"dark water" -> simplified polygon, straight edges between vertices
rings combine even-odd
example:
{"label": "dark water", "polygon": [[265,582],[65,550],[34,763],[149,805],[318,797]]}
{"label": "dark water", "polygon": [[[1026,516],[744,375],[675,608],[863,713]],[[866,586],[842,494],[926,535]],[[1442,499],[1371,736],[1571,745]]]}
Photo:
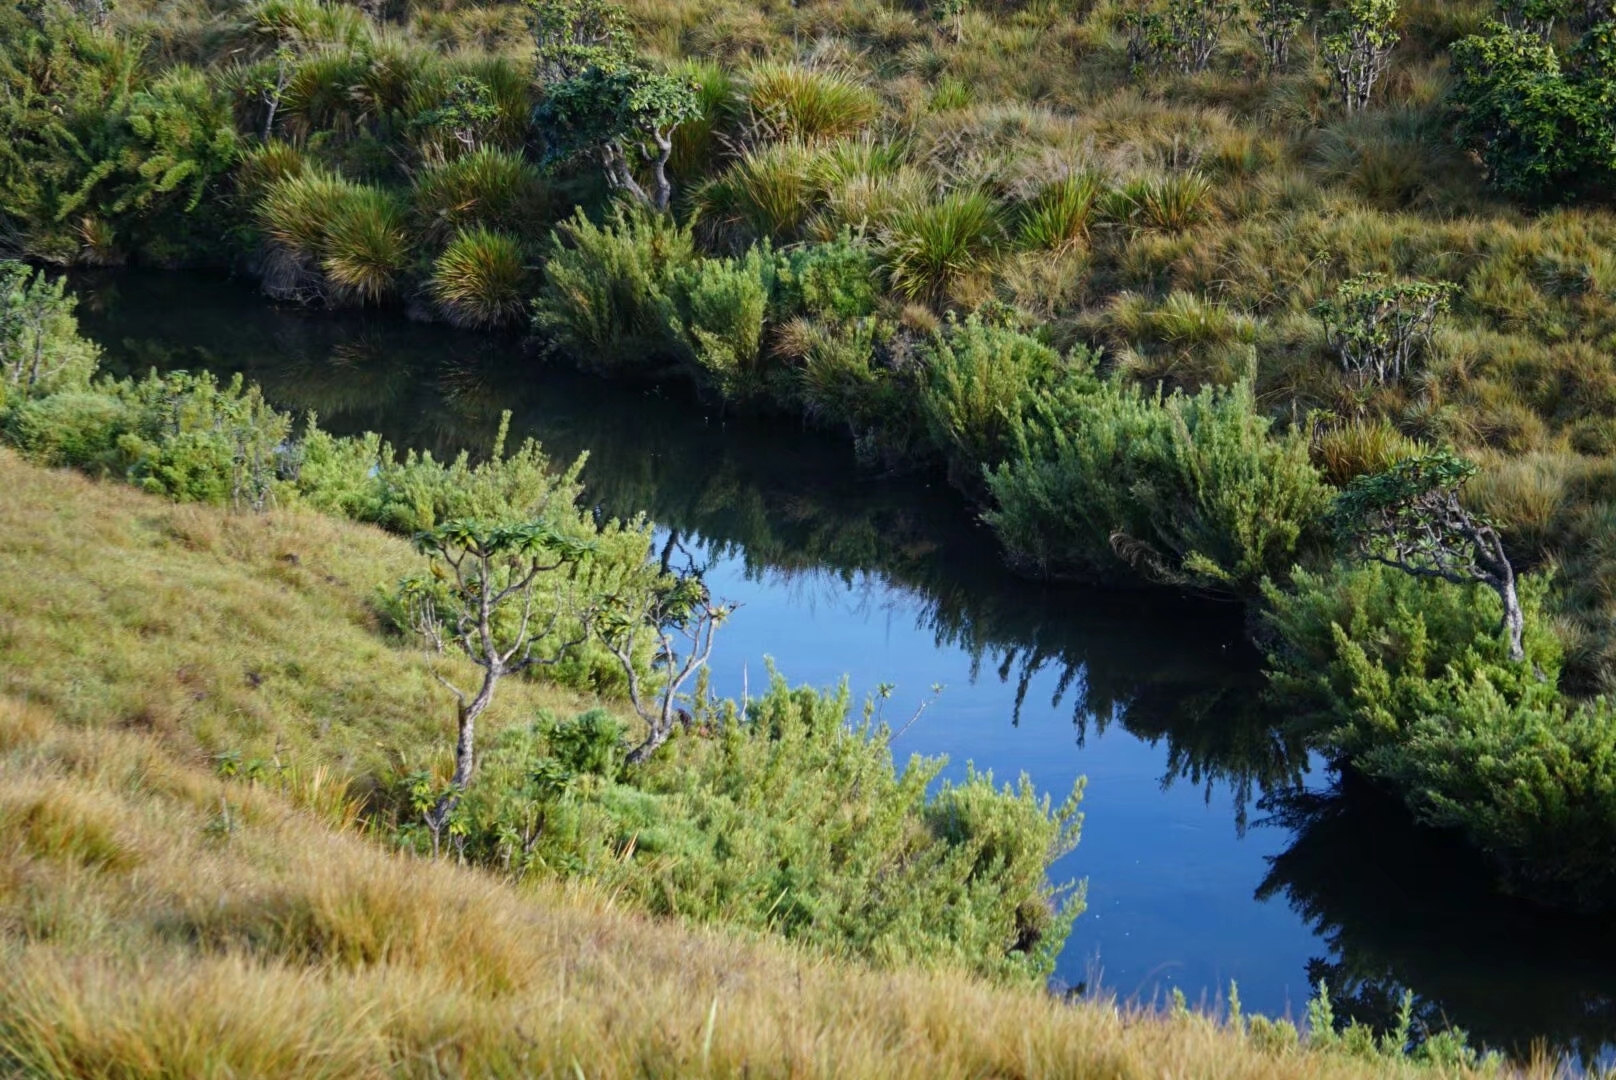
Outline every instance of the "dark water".
{"label": "dark water", "polygon": [[1486,873],[1446,838],[1414,831],[1396,806],[1311,768],[1260,707],[1260,679],[1236,609],[1157,594],[1112,593],[1027,583],[1003,572],[992,543],[949,489],[928,478],[873,478],[857,472],[847,446],[788,421],[728,420],[680,393],[625,388],[534,362],[519,344],[409,324],[392,316],[332,316],[275,308],[246,285],[197,275],[119,275],[81,279],[81,322],[119,374],[174,367],[244,374],[282,408],[318,411],[322,425],[340,432],[379,431],[398,446],[447,452],[488,447],[503,409],[514,410],[516,435],[535,435],[558,460],[589,450],[588,498],[610,515],[646,514],[710,560],[714,593],[744,605],[721,636],[713,667],[720,692],[761,684],[768,656],[794,681],[828,685],[847,675],[856,696],[895,683],[886,716],[898,726],[941,684],[935,703],[897,741],[897,753],[948,754],[957,772],[970,760],[1007,780],[1024,771],[1059,800],[1079,774],[1089,778],[1082,843],[1054,874],[1088,881],[1088,900],[1057,971],[1064,983],[1161,1002],[1177,987],[1192,1001],[1215,1002],[1236,980],[1245,1009],[1298,1016],[1318,978],[1329,980],[1339,1013],[1389,1019],[1406,987],[1417,995],[1421,1018],[1435,1026],[1459,1025],[1488,1046],[1524,1053],[1535,1040],[1584,1054],[1616,1037],[1616,926],[1544,913],[1491,894]]}

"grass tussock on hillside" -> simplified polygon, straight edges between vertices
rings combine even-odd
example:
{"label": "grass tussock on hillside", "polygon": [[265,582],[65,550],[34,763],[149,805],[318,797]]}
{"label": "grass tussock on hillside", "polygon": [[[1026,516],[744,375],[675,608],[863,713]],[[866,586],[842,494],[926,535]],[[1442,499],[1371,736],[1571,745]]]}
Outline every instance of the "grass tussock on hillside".
{"label": "grass tussock on hillside", "polygon": [[[0,567],[7,578],[0,639],[0,1069],[44,1077],[793,1075],[810,1076],[1355,1077],[1397,1068],[1240,1037],[1204,1018],[1145,1019],[943,973],[882,973],[738,935],[705,932],[625,912],[596,890],[539,881],[520,891],[473,870],[389,853],[317,799],[289,800],[273,787],[220,780],[204,755],[218,740],[256,738],[277,745],[308,774],[377,754],[376,740],[403,742],[411,725],[429,735],[442,714],[418,664],[376,637],[367,604],[371,589],[408,559],[406,545],[365,528],[293,513],[256,517],[180,505],[28,465],[0,452]],[[504,698],[508,709],[558,692],[521,685]]]}

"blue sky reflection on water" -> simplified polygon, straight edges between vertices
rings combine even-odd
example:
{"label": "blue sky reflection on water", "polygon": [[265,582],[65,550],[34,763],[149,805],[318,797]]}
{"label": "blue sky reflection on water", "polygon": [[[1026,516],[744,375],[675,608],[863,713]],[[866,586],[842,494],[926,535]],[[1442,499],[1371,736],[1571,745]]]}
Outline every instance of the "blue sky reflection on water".
{"label": "blue sky reflection on water", "polygon": [[1088,779],[1082,841],[1052,872],[1055,879],[1087,878],[1088,904],[1063,953],[1056,977],[1070,985],[1093,980],[1122,997],[1164,1001],[1176,986],[1192,1001],[1216,999],[1236,979],[1246,1008],[1277,1015],[1300,1014],[1308,997],[1305,963],[1324,949],[1284,901],[1253,902],[1252,895],[1266,870],[1266,857],[1284,848],[1289,834],[1281,828],[1237,828],[1232,792],[1179,779],[1163,788],[1166,753],[1114,725],[1099,733],[1091,723],[1081,746],[1073,719],[1074,687],[1053,703],[1061,675],[1053,669],[1034,674],[1017,724],[1013,723],[1015,682],[1001,679],[994,656],[977,665],[963,648],[938,642],[925,624],[922,599],[871,574],[840,575],[825,571],[748,573],[739,557],[721,556],[710,565],[706,577],[715,596],[742,604],[718,639],[712,663],[715,691],[739,697],[745,682],[755,693],[767,680],[767,656],[791,682],[832,687],[845,675],[858,703],[883,682],[896,684],[884,715],[894,729],[902,728],[939,682],[944,689],[893,745],[896,756],[948,754],[950,775],[961,775],[970,761],[1004,781],[1026,772],[1039,789],[1061,799],[1079,774]]}

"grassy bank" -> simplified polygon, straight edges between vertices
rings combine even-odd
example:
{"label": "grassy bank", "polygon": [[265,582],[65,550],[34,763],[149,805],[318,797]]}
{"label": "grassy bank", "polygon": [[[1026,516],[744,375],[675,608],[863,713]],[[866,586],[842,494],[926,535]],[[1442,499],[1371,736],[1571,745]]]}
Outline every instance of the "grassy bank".
{"label": "grassy bank", "polygon": [[[27,464],[0,450],[0,566],[10,584],[0,600],[0,883],[0,967],[0,1062],[26,1075],[66,1077],[584,1075],[1363,1077],[1412,1071],[1415,1066],[1299,1047],[1265,1024],[1243,1036],[1201,1017],[1147,1018],[982,982],[951,971],[876,970],[764,938],[647,917],[590,885],[510,881],[455,863],[392,853],[360,822],[339,781],[414,740],[435,745],[442,700],[412,651],[378,638],[372,606],[375,584],[416,558],[405,543],[373,529],[297,511],[247,515],[169,501]],[[253,783],[219,777],[215,749],[247,742],[276,747],[288,771]],[[584,701],[540,684],[512,683],[503,707],[577,709]]]}

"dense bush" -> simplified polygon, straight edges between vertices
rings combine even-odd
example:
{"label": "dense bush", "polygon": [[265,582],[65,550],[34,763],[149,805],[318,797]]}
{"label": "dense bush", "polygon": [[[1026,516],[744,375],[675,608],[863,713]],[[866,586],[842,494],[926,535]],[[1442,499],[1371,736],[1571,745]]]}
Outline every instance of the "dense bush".
{"label": "dense bush", "polygon": [[1029,782],[1000,790],[989,775],[970,772],[962,781],[935,784],[944,762],[917,758],[895,769],[885,728],[871,718],[850,726],[848,694],[792,689],[776,674],[766,695],[753,700],[745,714],[702,706],[688,726],[643,767],[625,769],[623,728],[601,711],[508,729],[485,757],[481,779],[464,804],[457,826],[467,855],[518,874],[582,874],[659,912],[766,929],[832,951],[890,964],[966,968],[1003,980],[1046,978],[1083,901],[1049,885],[1045,868],[1077,842],[1079,788],[1060,807],[1036,796]]}
{"label": "dense bush", "polygon": [[1097,386],[1059,387],[1036,403],[1014,430],[1016,453],[987,478],[995,506],[986,516],[1013,559],[1040,573],[1110,577],[1126,564],[1145,577],[1243,593],[1253,592],[1262,577],[1287,571],[1296,557],[1317,542],[1328,505],[1328,490],[1309,461],[1305,443],[1299,436],[1271,437],[1268,420],[1256,412],[1250,385],[1155,397],[1132,387],[1108,383]]}
{"label": "dense bush", "polygon": [[697,258],[691,233],[668,216],[624,207],[603,225],[592,222],[580,211],[558,229],[546,265],[544,284],[534,304],[534,328],[551,338],[555,347],[582,367],[603,372],[645,372],[669,358],[678,345],[669,332],[666,307],[668,287],[676,273],[689,267]]}
{"label": "dense bush", "polygon": [[1453,56],[1457,81],[1454,94],[1461,137],[1480,153],[1493,183],[1506,192],[1535,199],[1560,200],[1583,194],[1607,194],[1616,172],[1616,123],[1609,108],[1616,97],[1616,26],[1607,21],[1591,29],[1571,56],[1568,70],[1552,42],[1532,31],[1495,24],[1484,34],[1469,37],[1453,45]]}
{"label": "dense bush", "polygon": [[1291,590],[1266,589],[1277,646],[1271,662],[1275,700],[1315,746],[1394,788],[1421,820],[1435,826],[1460,829],[1477,847],[1495,858],[1507,884],[1538,899],[1584,906],[1608,903],[1616,894],[1616,717],[1604,699],[1578,704],[1563,697],[1555,684],[1560,668],[1560,644],[1541,618],[1547,585],[1542,579],[1523,578],[1522,601],[1527,614],[1526,662],[1512,662],[1498,630],[1503,611],[1496,595],[1481,585],[1457,586],[1378,565],[1316,574],[1298,570]]}
{"label": "dense bush", "polygon": [[1069,365],[1072,378],[1081,378],[1094,364],[1085,353],[1065,361],[1056,350],[1033,337],[971,316],[962,322],[951,323],[920,351],[926,372],[921,401],[934,444],[940,447],[962,479],[974,483],[984,470],[1002,465],[1012,450],[1013,434],[1045,391]]}

